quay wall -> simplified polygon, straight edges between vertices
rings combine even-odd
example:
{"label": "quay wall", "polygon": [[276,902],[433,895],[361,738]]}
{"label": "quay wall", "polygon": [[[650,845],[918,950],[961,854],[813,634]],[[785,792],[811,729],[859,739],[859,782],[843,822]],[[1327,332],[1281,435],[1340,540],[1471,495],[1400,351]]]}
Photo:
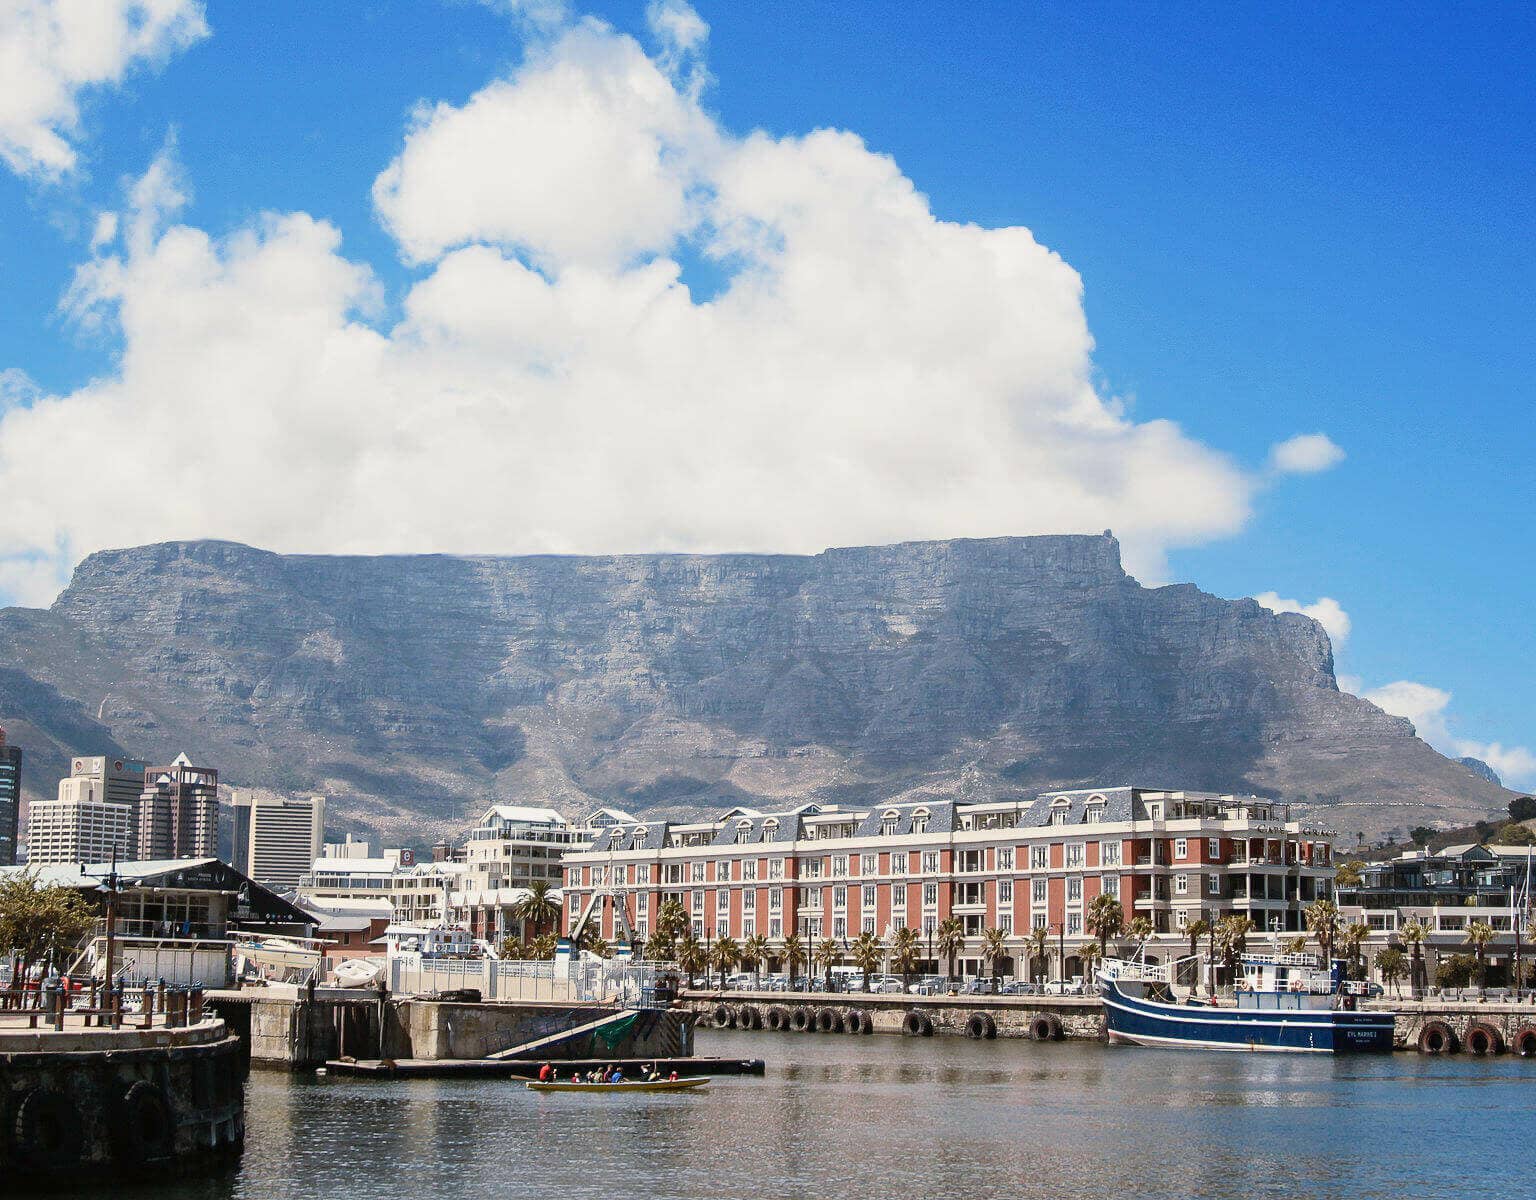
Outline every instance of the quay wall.
{"label": "quay wall", "polygon": [[[363,991],[331,995],[319,988],[311,999],[306,993],[266,995],[262,988],[209,994],[206,1004],[228,1019],[245,1044],[253,1067],[300,1070],[341,1058],[437,1060],[474,1060],[593,1021],[620,1010],[612,1005],[513,1001],[453,1002],[407,997],[393,998]],[[657,1058],[689,1057],[693,1052],[693,1015],[681,1010],[643,1009],[632,1027],[611,1048],[599,1034],[578,1036],[570,1042],[538,1051],[551,1059],[594,1057]]]}
{"label": "quay wall", "polygon": [[83,1183],[113,1183],[128,1178],[168,1178],[211,1170],[238,1159],[244,1144],[244,1064],[239,1043],[221,1021],[212,1019],[181,1029],[0,1032],[0,1180],[40,1188],[77,1188]]}
{"label": "quay wall", "polygon": [[1394,1042],[1397,1048],[1436,1054],[1485,1054],[1516,1053],[1536,1058],[1536,1004],[1445,1000],[1440,998],[1431,1000],[1376,1002],[1369,1007],[1393,1010],[1396,1014]]}
{"label": "quay wall", "polygon": [[705,992],[691,991],[683,993],[678,1004],[694,1014],[705,1027],[780,1029],[796,1032],[881,1033],[915,1036],[952,1035],[987,1039],[1002,1038],[1101,1040],[1105,1034],[1102,1002],[1095,996],[929,996],[850,993]]}

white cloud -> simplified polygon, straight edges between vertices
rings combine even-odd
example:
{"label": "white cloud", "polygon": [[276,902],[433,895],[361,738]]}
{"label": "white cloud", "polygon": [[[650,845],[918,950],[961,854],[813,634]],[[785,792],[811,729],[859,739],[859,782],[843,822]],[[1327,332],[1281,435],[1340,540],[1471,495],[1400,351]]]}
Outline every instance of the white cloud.
{"label": "white cloud", "polygon": [[1361,693],[1362,697],[1388,713],[1406,718],[1412,722],[1419,737],[1450,757],[1473,757],[1484,761],[1497,772],[1507,787],[1528,789],[1536,786],[1536,755],[1526,747],[1480,742],[1460,736],[1453,728],[1453,719],[1448,711],[1452,698],[1451,692],[1425,684],[1407,680],[1390,683]]}
{"label": "white cloud", "polygon": [[[120,323],[124,348],[117,370],[69,395],[39,398],[0,416],[0,556],[65,562],[90,549],[172,538],[226,537],[291,552],[796,551],[919,538],[1116,530],[1133,571],[1159,574],[1167,547],[1200,543],[1239,530],[1262,480],[1164,420],[1132,421],[1097,390],[1079,276],[1026,230],[941,222],[896,164],[847,132],[735,137],[631,39],[584,21],[466,102],[424,110],[375,188],[380,212],[408,255],[429,268],[403,297],[397,325],[374,327],[380,290],[369,268],[342,257],[339,232],[306,214],[270,215],[225,237],[170,222],[185,191],[169,153],[140,182],[109,250],[80,271],[70,306]],[[673,252],[717,263],[727,281],[706,301],[690,292]],[[174,486],[144,486],[154,463],[174,464]]]}
{"label": "white cloud", "polygon": [[1270,467],[1276,474],[1310,474],[1326,471],[1344,460],[1345,452],[1324,433],[1296,435],[1272,446],[1270,454]]}
{"label": "white cloud", "polygon": [[679,53],[689,53],[699,49],[707,38],[709,27],[694,8],[684,0],[651,0],[646,9],[647,24],[655,35],[667,46]]}
{"label": "white cloud", "polygon": [[1321,597],[1310,605],[1294,599],[1281,598],[1277,593],[1270,591],[1252,597],[1262,606],[1274,612],[1290,612],[1303,614],[1317,621],[1328,634],[1336,650],[1347,640],[1351,627],[1349,615],[1336,600],[1330,597]]}
{"label": "white cloud", "polygon": [[196,0],[0,0],[0,156],[16,173],[54,178],[74,168],[77,156],[71,141],[79,128],[79,99],[85,89],[117,84],[138,64],[156,65],[208,35],[202,4]]}

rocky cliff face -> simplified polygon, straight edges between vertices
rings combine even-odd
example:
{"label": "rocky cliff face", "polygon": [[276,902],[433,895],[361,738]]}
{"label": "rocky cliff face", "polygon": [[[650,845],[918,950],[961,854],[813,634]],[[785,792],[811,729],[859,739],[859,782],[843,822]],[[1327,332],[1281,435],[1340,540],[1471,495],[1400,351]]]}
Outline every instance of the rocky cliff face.
{"label": "rocky cliff face", "polygon": [[[186,749],[236,784],[330,792],[344,822],[415,843],[460,830],[468,816],[491,799],[528,796],[576,811],[601,802],[674,811],[811,796],[858,803],[915,789],[983,796],[1102,782],[1261,792],[1329,811],[1336,827],[1350,832],[1485,815],[1509,794],[1417,740],[1409,724],[1337,689],[1327,635],[1309,618],[1216,598],[1187,585],[1144,589],[1121,570],[1117,543],[1107,535],[955,541],[834,550],[813,557],[764,555],[482,558],[281,556],[225,542],[176,543],[99,553],[86,560],[52,609],[0,611],[0,723],[29,731],[61,755],[109,747],[154,759]],[[49,790],[51,776],[31,769],[29,789]]]}

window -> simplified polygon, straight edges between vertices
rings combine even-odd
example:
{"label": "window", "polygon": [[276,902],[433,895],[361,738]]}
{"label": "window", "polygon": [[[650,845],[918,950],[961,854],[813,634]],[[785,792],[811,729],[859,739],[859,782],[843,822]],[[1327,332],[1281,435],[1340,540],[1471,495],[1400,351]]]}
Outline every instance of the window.
{"label": "window", "polygon": [[572,867],[568,873],[568,886],[573,887],[580,887],[581,868]]}
{"label": "window", "polygon": [[1221,861],[1221,843],[1219,838],[1211,838],[1207,840],[1207,856],[1210,861],[1217,862]]}
{"label": "window", "polygon": [[1188,876],[1184,874],[1179,874],[1174,877],[1174,892],[1178,895],[1184,895],[1188,893]]}
{"label": "window", "polygon": [[1118,898],[1119,894],[1119,877],[1114,875],[1106,875],[1100,877],[1100,890],[1101,894],[1113,897]]}
{"label": "window", "polygon": [[1180,838],[1175,840],[1174,845],[1174,858],[1181,860],[1188,857],[1188,839]]}
{"label": "window", "polygon": [[776,940],[782,938],[782,918],[770,918],[768,938]]}
{"label": "window", "polygon": [[693,921],[693,933],[696,940],[703,938],[704,932],[704,925],[701,919]]}
{"label": "window", "polygon": [[1065,857],[1065,863],[1068,868],[1082,867],[1084,858],[1084,843],[1071,843],[1066,846]]}
{"label": "window", "polygon": [[1162,815],[1162,805],[1158,803],[1148,805],[1148,811],[1149,819],[1156,820],[1161,819]]}
{"label": "window", "polygon": [[1035,904],[1045,904],[1047,900],[1047,881],[1044,879],[1036,879],[1032,881],[1032,899]]}
{"label": "window", "polygon": [[938,893],[937,884],[924,884],[923,891],[923,902],[925,907],[936,907],[938,900]]}
{"label": "window", "polygon": [[835,855],[832,859],[832,876],[835,878],[847,878],[849,871],[849,859],[847,855]]}
{"label": "window", "polygon": [[845,917],[835,917],[833,921],[832,936],[835,939],[845,939],[847,935],[847,921]]}
{"label": "window", "polygon": [[594,886],[602,885],[605,881],[606,876],[604,867],[594,867],[592,871],[592,879]]}
{"label": "window", "polygon": [[1099,843],[1100,864],[1106,866],[1119,865],[1121,861],[1121,843],[1113,841],[1105,841]]}
{"label": "window", "polygon": [[741,877],[745,881],[756,881],[758,877],[758,860],[754,859],[743,860],[742,865]]}
{"label": "window", "polygon": [[1072,936],[1081,935],[1083,918],[1081,913],[1068,913],[1067,920],[1067,935]]}
{"label": "window", "polygon": [[1101,823],[1103,812],[1102,806],[1095,805],[1091,805],[1084,810],[1084,823],[1094,824]]}
{"label": "window", "polygon": [[1050,826],[1063,826],[1067,823],[1068,813],[1065,808],[1051,810],[1049,821]]}
{"label": "window", "polygon": [[904,852],[893,852],[890,856],[890,874],[894,876],[901,876],[907,874],[908,854]]}
{"label": "window", "polygon": [[778,888],[770,889],[769,896],[769,906],[770,912],[778,912],[782,910],[782,889]]}
{"label": "window", "polygon": [[921,857],[921,868],[923,873],[928,874],[938,873],[939,867],[939,854],[935,851],[924,851]]}
{"label": "window", "polygon": [[691,911],[696,916],[701,915],[704,908],[704,893],[700,891],[696,891],[691,894]]}
{"label": "window", "polygon": [[865,877],[878,875],[878,856],[875,854],[862,854],[860,861],[860,874]]}
{"label": "window", "polygon": [[1032,923],[1032,927],[1036,929],[1045,929],[1047,926],[1047,915],[1042,912],[1034,914]]}
{"label": "window", "polygon": [[873,910],[876,904],[876,887],[873,885],[867,885],[862,888],[862,906],[867,909]]}
{"label": "window", "polygon": [[906,884],[902,883],[897,883],[892,885],[892,901],[893,907],[899,910],[904,910],[907,902],[907,891]]}
{"label": "window", "polygon": [[779,880],[783,878],[784,872],[784,859],[769,859],[768,868],[768,876],[770,880]]}
{"label": "window", "polygon": [[808,879],[819,879],[822,874],[822,860],[818,855],[802,861],[802,875]]}
{"label": "window", "polygon": [[1083,896],[1082,877],[1070,877],[1067,882],[1067,902],[1072,903],[1081,903]]}
{"label": "window", "polygon": [[1045,869],[1048,865],[1048,847],[1044,845],[1031,846],[1031,869]]}
{"label": "window", "polygon": [[716,863],[715,875],[716,881],[729,881],[732,876],[731,864],[729,860],[722,860]]}
{"label": "window", "polygon": [[745,889],[742,894],[744,912],[751,912],[755,910],[756,904],[756,893],[755,889]]}
{"label": "window", "polygon": [[882,834],[886,836],[893,836],[897,834],[900,822],[899,813],[893,809],[883,812],[881,826]]}
{"label": "window", "polygon": [[750,840],[751,832],[751,822],[748,818],[738,821],[736,826],[734,840],[738,844],[745,844]]}
{"label": "window", "polygon": [[742,932],[744,937],[752,937],[756,932],[754,916],[748,915],[744,916]]}
{"label": "window", "polygon": [[998,881],[998,904],[1011,904],[1013,887],[1012,880],[1004,879]]}
{"label": "window", "polygon": [[650,883],[650,864],[641,864],[636,867],[636,880],[638,884],[645,885]]}
{"label": "window", "polygon": [[833,888],[833,902],[834,908],[841,909],[846,908],[847,900],[847,887],[841,885]]}
{"label": "window", "polygon": [[922,834],[926,832],[929,823],[930,813],[926,808],[920,808],[914,811],[912,822],[912,833],[917,834]]}
{"label": "window", "polygon": [[997,871],[1010,871],[1014,869],[1014,849],[1010,847],[1003,847],[997,849]]}
{"label": "window", "polygon": [[716,901],[717,911],[723,913],[729,911],[730,903],[730,892],[724,889],[722,889],[716,892]]}
{"label": "window", "polygon": [[691,881],[697,883],[704,882],[705,876],[705,863],[702,861],[696,861],[691,864]]}
{"label": "window", "polygon": [[728,921],[717,921],[715,929],[715,935],[717,939],[724,938],[729,936],[729,925]]}
{"label": "window", "polygon": [[1188,924],[1188,914],[1186,910],[1181,909],[1176,911],[1175,918],[1176,927],[1181,930],[1185,929]]}
{"label": "window", "polygon": [[873,916],[867,916],[863,918],[862,927],[862,932],[869,934],[874,934],[876,921]]}
{"label": "window", "polygon": [[1221,877],[1217,874],[1213,873],[1207,876],[1207,894],[1213,896],[1221,896]]}

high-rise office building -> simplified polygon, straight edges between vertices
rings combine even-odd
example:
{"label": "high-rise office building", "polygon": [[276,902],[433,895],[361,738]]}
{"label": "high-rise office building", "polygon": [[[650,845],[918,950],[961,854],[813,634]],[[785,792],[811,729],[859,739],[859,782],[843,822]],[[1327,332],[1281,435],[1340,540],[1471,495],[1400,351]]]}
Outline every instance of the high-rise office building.
{"label": "high-rise office building", "polygon": [[153,766],[147,769],[143,788],[136,805],[135,820],[137,859],[144,860],[217,857],[218,849],[218,773],[215,769],[195,766],[184,752],[169,766]]}
{"label": "high-rise office building", "polygon": [[295,888],[319,855],[323,844],[325,799],[321,795],[303,799],[260,796],[242,792],[234,797],[234,866],[251,878],[270,887]]}
{"label": "high-rise office building", "polygon": [[95,780],[99,786],[97,799],[134,807],[145,787],[147,765],[144,761],[103,756],[83,756],[72,759],[70,779]]}
{"label": "high-rise office building", "polygon": [[21,800],[21,772],[22,752],[20,747],[8,744],[4,729],[0,727],[0,865],[15,865]]}
{"label": "high-rise office building", "polygon": [[109,862],[114,852],[119,860],[133,859],[136,848],[132,824],[134,812],[133,804],[108,799],[107,782],[99,775],[73,775],[59,782],[57,799],[35,801],[29,806],[28,819],[29,864]]}

